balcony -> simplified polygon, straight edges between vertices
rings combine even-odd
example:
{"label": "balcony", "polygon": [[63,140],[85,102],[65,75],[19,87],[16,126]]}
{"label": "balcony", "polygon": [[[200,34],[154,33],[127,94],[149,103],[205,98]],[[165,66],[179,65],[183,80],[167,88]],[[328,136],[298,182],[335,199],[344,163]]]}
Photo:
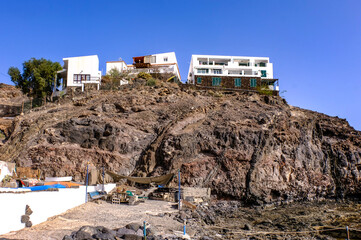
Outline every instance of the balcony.
{"label": "balcony", "polygon": [[80,84],[78,85],[85,84],[94,83],[99,84],[100,82],[100,77],[87,77],[87,76],[84,78],[80,78],[80,79],[75,77],[73,80],[74,85],[75,84]]}
{"label": "balcony", "polygon": [[258,71],[228,71],[228,75],[233,76],[238,76],[253,77],[259,77],[260,75]]}
{"label": "balcony", "polygon": [[136,67],[134,68],[148,68],[152,65],[149,63],[134,63],[132,64]]}

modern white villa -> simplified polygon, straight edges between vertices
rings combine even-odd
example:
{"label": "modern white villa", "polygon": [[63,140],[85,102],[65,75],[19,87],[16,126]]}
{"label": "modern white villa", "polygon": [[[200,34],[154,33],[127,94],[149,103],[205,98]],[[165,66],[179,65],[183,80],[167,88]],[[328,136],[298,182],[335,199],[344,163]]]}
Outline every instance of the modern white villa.
{"label": "modern white villa", "polygon": [[87,56],[73,57],[63,58],[64,63],[63,70],[59,71],[63,79],[63,88],[74,87],[81,87],[82,91],[84,91],[84,86],[88,84],[96,84],[98,91],[101,83],[101,71],[99,71],[99,60],[97,55],[91,55]]}
{"label": "modern white villa", "polygon": [[175,52],[167,52],[169,53],[164,53],[148,55],[143,56],[133,57],[133,65],[128,65],[123,61],[110,61],[106,63],[106,71],[108,74],[111,69],[115,68],[121,72],[126,72],[130,74],[138,74],[139,72],[154,73],[161,73],[159,74],[168,73],[175,75],[179,80],[181,79],[178,65],[176,57]]}
{"label": "modern white villa", "polygon": [[190,84],[206,87],[238,88],[248,90],[253,90],[258,87],[262,87],[271,90],[279,91],[278,83],[278,79],[274,79],[273,74],[273,66],[268,57],[257,57],[235,56],[204,55],[192,55],[187,81]]}

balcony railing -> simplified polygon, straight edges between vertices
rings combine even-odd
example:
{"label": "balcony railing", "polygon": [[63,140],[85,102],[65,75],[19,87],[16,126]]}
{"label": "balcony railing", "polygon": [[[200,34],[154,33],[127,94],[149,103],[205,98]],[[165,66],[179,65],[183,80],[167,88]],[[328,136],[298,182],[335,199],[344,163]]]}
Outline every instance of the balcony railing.
{"label": "balcony railing", "polygon": [[214,66],[214,65],[218,66],[235,67],[267,67],[267,64],[269,63],[248,63],[230,62],[225,63],[221,62],[203,62],[199,62],[199,64],[197,65],[204,66]]}
{"label": "balcony railing", "polygon": [[94,83],[99,83],[100,81],[100,77],[92,77],[88,78],[85,78],[80,80],[76,79],[73,80],[74,85],[75,84],[79,84]]}

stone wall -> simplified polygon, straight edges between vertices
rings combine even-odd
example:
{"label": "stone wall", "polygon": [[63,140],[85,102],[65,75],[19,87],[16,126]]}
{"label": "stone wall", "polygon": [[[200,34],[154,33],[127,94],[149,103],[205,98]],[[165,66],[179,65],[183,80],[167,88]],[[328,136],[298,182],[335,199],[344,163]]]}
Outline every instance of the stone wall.
{"label": "stone wall", "polygon": [[[251,87],[250,84],[250,79],[252,79],[252,78],[257,80],[257,87],[261,86],[261,78],[259,77],[239,77],[221,76],[213,75],[209,76],[199,75],[195,75],[195,81],[196,85],[202,86],[215,87],[213,86],[212,85],[212,78],[215,77],[220,77],[221,79],[221,85],[218,87],[225,88],[245,89],[250,90],[256,90],[256,87]],[[235,84],[235,78],[241,78],[241,87],[236,87]],[[197,84],[197,80],[198,76],[202,78],[202,82],[201,84]]]}

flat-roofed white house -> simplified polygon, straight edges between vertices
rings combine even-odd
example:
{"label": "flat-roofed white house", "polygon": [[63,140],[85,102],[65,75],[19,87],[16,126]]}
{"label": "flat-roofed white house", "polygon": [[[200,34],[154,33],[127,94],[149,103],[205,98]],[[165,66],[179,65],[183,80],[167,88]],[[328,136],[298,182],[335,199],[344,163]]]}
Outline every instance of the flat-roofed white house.
{"label": "flat-roofed white house", "polygon": [[110,61],[106,62],[106,74],[110,74],[109,73],[111,69],[116,69],[120,72],[124,72],[128,71],[128,65],[124,62],[126,61],[120,60],[118,61]]}
{"label": "flat-roofed white house", "polygon": [[126,72],[132,75],[138,74],[140,72],[151,73],[149,74],[161,73],[159,74],[169,73],[175,76],[181,81],[181,78],[175,52],[167,52],[169,53],[164,53],[148,55],[143,56],[133,57],[133,65],[128,65],[123,61],[110,61],[106,63],[106,70],[108,74],[111,69],[115,68],[121,72]]}
{"label": "flat-roofed white house", "polygon": [[204,87],[216,87],[231,88],[249,90],[256,90],[257,87],[263,87],[275,91],[279,91],[278,83],[278,79],[274,79],[273,74],[273,66],[268,57],[257,57],[235,56],[205,55],[192,55],[187,80],[188,84],[192,84]]}
{"label": "flat-roofed white house", "polygon": [[99,59],[97,55],[91,55],[87,56],[71,57],[63,58],[64,63],[63,70],[59,71],[63,79],[63,88],[74,87],[81,87],[82,91],[84,91],[84,86],[87,84],[96,84],[98,91],[101,83],[101,72],[99,69]]}

